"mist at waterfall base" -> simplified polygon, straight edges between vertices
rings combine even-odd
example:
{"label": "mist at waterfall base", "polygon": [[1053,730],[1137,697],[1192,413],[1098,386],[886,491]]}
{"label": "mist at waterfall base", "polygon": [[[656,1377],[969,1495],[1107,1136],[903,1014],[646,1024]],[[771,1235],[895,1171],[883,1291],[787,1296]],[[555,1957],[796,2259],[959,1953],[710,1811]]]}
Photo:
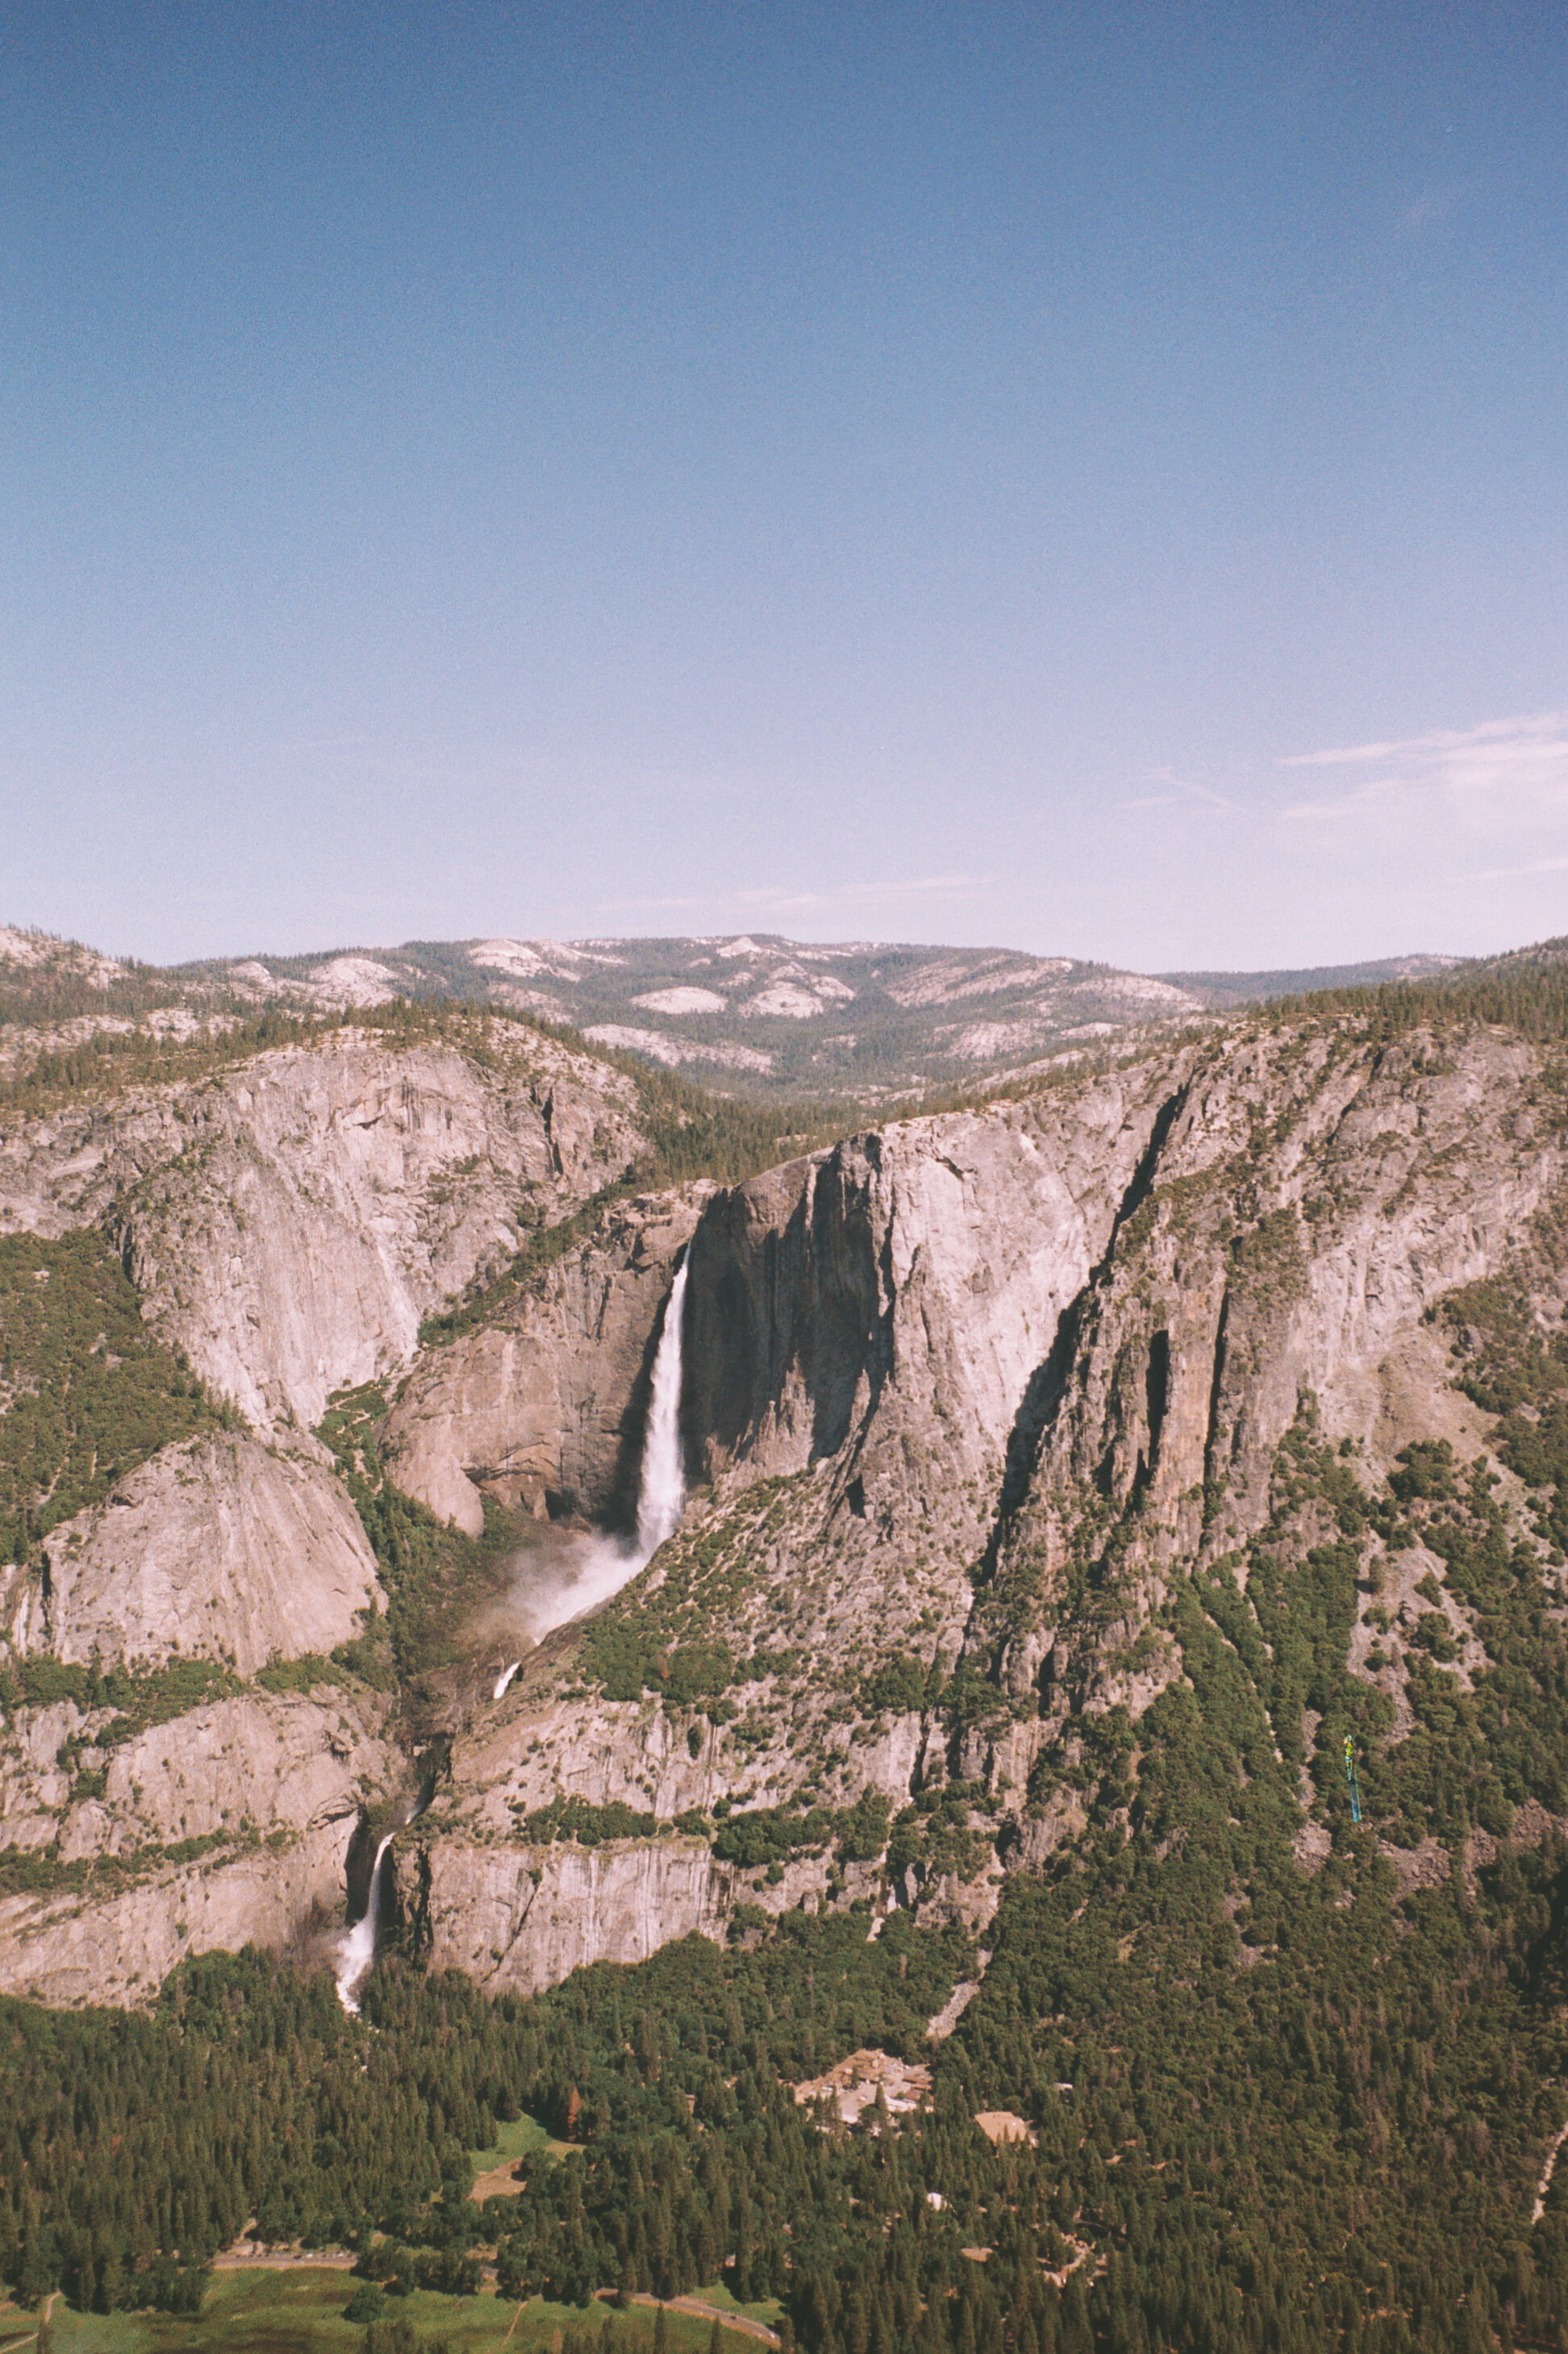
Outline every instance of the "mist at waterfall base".
{"label": "mist at waterfall base", "polygon": [[[636,1532],[630,1539],[598,1533],[569,1538],[546,1556],[535,1556],[521,1573],[516,1601],[534,1641],[553,1628],[592,1613],[635,1576],[679,1523],[685,1490],[678,1416],[683,1375],[682,1333],[687,1267],[683,1259],[673,1278],[654,1363],[640,1479]],[[497,1680],[493,1697],[501,1699],[521,1662],[514,1659]]]}

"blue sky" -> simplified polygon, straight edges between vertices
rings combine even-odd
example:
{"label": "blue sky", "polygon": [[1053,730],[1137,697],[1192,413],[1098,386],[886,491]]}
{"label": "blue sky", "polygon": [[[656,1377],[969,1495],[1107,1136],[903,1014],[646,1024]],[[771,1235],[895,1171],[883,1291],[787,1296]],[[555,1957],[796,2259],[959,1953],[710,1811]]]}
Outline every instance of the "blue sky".
{"label": "blue sky", "polygon": [[1568,433],[1564,432],[1568,16],[1553,6],[961,6],[270,5],[87,5],[0,10],[0,913],[154,959],[459,935],[753,931],[995,942],[1155,969],[1322,962],[1427,947],[1475,952],[1568,929]]}

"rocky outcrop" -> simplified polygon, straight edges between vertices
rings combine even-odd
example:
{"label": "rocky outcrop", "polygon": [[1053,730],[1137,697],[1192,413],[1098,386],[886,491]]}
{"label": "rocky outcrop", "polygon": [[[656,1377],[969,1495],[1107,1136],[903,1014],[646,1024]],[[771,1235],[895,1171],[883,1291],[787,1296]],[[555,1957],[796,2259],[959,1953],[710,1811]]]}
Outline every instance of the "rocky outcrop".
{"label": "rocky outcrop", "polygon": [[[1106,1074],[1056,1077],[1032,1098],[872,1130],[750,1182],[622,1204],[491,1322],[417,1357],[384,1434],[400,1485],[473,1532],[487,1493],[515,1511],[613,1517],[630,1502],[652,1345],[678,1252],[689,1249],[682,1427],[695,1489],[681,1528],[593,1631],[550,1636],[500,1704],[463,1702],[440,1796],[397,1860],[403,1910],[435,1962],[526,1990],[594,1958],[634,1959],[689,1930],[720,1935],[735,1903],[849,1902],[855,1891],[977,1923],[993,1907],[999,1870],[1038,1870],[1092,1819],[1086,1720],[1120,1703],[1134,1720],[1182,1668],[1164,1607],[1179,1578],[1236,1550],[1267,1521],[1280,1442],[1300,1417],[1374,1472],[1427,1431],[1481,1444],[1425,1317],[1447,1290],[1496,1271],[1564,1177],[1564,1134],[1534,1048],[1499,1031],[1383,1040],[1330,1022],[1215,1033]],[[532,1111],[502,1112],[492,1075],[450,1070],[434,1048],[426,1066],[314,1065],[242,1108],[225,1079],[188,1140],[118,1196],[130,1259],[159,1314],[278,1420],[339,1382],[408,1360],[415,1310],[503,1243],[505,1188],[581,1181],[528,1176]],[[104,1984],[129,1988],[189,1914],[190,1872],[211,1875],[213,1937],[252,1861],[243,1847],[187,1867],[163,1855],[181,1840],[282,1835],[292,1918],[327,1885],[323,1847],[404,1771],[368,1720],[314,1693],[296,1721],[248,1696],[94,1752],[102,1726],[45,1711],[14,1731],[12,1837],[69,1871],[121,1856],[141,1877],[101,1901],[115,1915]],[[174,1614],[243,1618],[253,1659],[289,1606],[293,1514],[329,1526],[298,1459],[214,1439],[146,1467],[129,1495],[51,1540],[48,1638],[87,1646],[122,1620],[126,1648]],[[538,1815],[565,1797],[656,1819],[809,1804],[829,1829],[744,1872],[683,1834],[540,1845]],[[68,1984],[96,1900],[79,1888],[26,1898],[27,1984]],[[886,1872],[842,1851],[842,1825],[868,1791],[912,1811]],[[342,1614],[367,1560],[344,1531],[320,1606]],[[208,1561],[197,1532],[224,1499],[236,1534]],[[143,1534],[115,1553],[114,1520],[145,1498]],[[1482,1658],[1450,1615],[1462,1671]]]}
{"label": "rocky outcrop", "polygon": [[386,1735],[386,1701],[319,1688],[310,1695],[251,1693],[196,1709],[116,1743],[113,1710],[82,1711],[69,1702],[14,1715],[0,1740],[0,1844],[39,1859],[33,1888],[0,1896],[0,1968],[5,1991],[52,2002],[145,2000],[175,1962],[189,1952],[326,1934],[344,1918],[348,1851],[365,1806],[408,1787],[408,1766]]}
{"label": "rocky outcrop", "polygon": [[[628,1931],[567,1944],[552,1911],[531,1912],[515,1823],[558,1796],[632,1806],[667,1820],[687,1808],[810,1800],[842,1811],[870,1788],[897,1807],[947,1785],[986,1786],[991,1803],[905,1868],[897,1899],[979,1922],[994,1904],[993,1840],[1010,1869],[1037,1869],[1086,1824],[1078,1718],[1120,1702],[1135,1720],[1181,1666],[1157,1617],[1171,1575],[1239,1543],[1268,1517],[1272,1461],[1305,1401],[1374,1469],[1411,1437],[1471,1418],[1422,1319],[1445,1291],[1498,1268],[1564,1172],[1563,1140],[1529,1047],[1478,1031],[1437,1055],[1424,1038],[1379,1046],[1328,1032],[1220,1040],[1031,1106],[920,1122],[859,1139],[714,1197],[692,1237],[683,1415],[691,1459],[713,1475],[713,1494],[611,1612],[629,1633],[654,1625],[667,1650],[724,1639],[739,1665],[716,1713],[672,1694],[612,1703],[545,1673],[453,1748],[450,1819],[429,1850],[449,1924],[472,1901],[491,1926],[471,1951],[505,1984],[535,1984],[572,1957],[621,1951]],[[895,1705],[915,1670],[943,1680],[961,1658],[974,1676],[959,1716]],[[823,1900],[833,1865],[826,1854],[786,1866],[792,1899]],[[672,1900],[672,1935],[690,1926],[691,1893]],[[743,1881],[747,1902],[775,1902],[761,1873]]]}
{"label": "rocky outcrop", "polygon": [[895,1520],[908,1508],[978,1478],[994,1480],[1032,1377],[1050,1350],[1061,1318],[1102,1254],[1184,1064],[1179,1059],[1044,1094],[1032,1103],[914,1122],[861,1136],[715,1197],[692,1241],[683,1421],[693,1456],[713,1475],[773,1476],[835,1458],[852,1511]]}
{"label": "rocky outcrop", "polygon": [[406,1384],[389,1420],[387,1437],[399,1487],[476,1536],[483,1526],[482,1490],[527,1513],[628,1523],[633,1510],[654,1335],[679,1251],[691,1236],[707,1186],[677,1194],[640,1198],[618,1207],[594,1236],[567,1255],[502,1319],[429,1353]]}
{"label": "rocky outcrop", "polygon": [[320,1686],[313,1695],[247,1695],[154,1728],[110,1753],[103,1798],[75,1809],[59,1835],[61,1857],[131,1851],[144,1841],[169,1843],[241,1829],[265,1837],[355,1820],[367,1790],[387,1791],[404,1776],[402,1759],[384,1740],[385,1703],[337,1695]]}
{"label": "rocky outcrop", "polygon": [[[654,1838],[609,1841],[601,1846],[469,1844],[456,1840],[425,1840],[398,1855],[399,1899],[431,1967],[461,1968],[492,1990],[528,1995],[558,1982],[574,1969],[600,1961],[637,1963],[680,1937],[697,1935],[723,1943],[739,1901],[775,1915],[800,1907],[816,1912],[821,1900],[822,1870],[815,1861],[795,1863],[771,1879],[748,1880],[732,1866],[715,1862],[706,1841],[667,1831]],[[842,1900],[846,1904],[879,1895],[880,1874],[872,1867],[850,1865],[845,1871]]]}
{"label": "rocky outcrop", "polygon": [[1334,1437],[1378,1437],[1378,1370],[1417,1332],[1425,1311],[1448,1290],[1494,1272],[1564,1174],[1564,1141],[1529,1046],[1496,1033],[1475,1031],[1439,1057],[1423,1035],[1372,1046],[1329,1029],[1312,1036],[1224,1042],[1195,1063],[1143,1175],[1141,1201],[1079,1301],[1041,1386],[1025,1539],[1060,1549],[1081,1498],[1139,1511],[1140,1541],[1157,1557],[1224,1550],[1262,1525],[1272,1455],[1308,1393],[1326,1406]]}
{"label": "rocky outcrop", "polygon": [[0,1738],[0,1834],[5,1846],[31,1852],[49,1849],[56,1860],[70,1864],[97,1856],[135,1857],[148,1850],[189,1840],[281,1836],[342,1820],[409,1781],[406,1762],[387,1737],[386,1700],[318,1685],[310,1694],[252,1691],[198,1706],[123,1738],[123,1713],[110,1707],[81,1708],[72,1700],[15,1712]]}
{"label": "rocky outcrop", "polygon": [[519,1026],[496,1022],[471,1052],[429,1043],[398,1050],[351,1031],[328,1044],[278,1049],[198,1085],[141,1089],[16,1124],[0,1136],[0,1228],[52,1234],[91,1222],[111,1226],[153,1321],[260,1430],[317,1423],[331,1392],[403,1368],[414,1353],[420,1320],[517,1250],[527,1229],[556,1218],[622,1171],[641,1149],[631,1082]]}
{"label": "rocky outcrop", "polygon": [[598,1960],[641,1962],[670,1940],[695,1932],[720,1938],[728,1907],[722,1872],[716,1872],[706,1842],[671,1836],[587,1849],[567,1843],[538,1848],[475,1847],[447,1841],[431,1842],[421,1850],[428,1882],[420,1896],[431,1966],[463,1969],[482,1984],[527,1994],[556,1982],[577,1967]]}
{"label": "rocky outcrop", "polygon": [[384,1605],[373,1553],[343,1486],[329,1469],[302,1454],[269,1450],[244,1435],[224,1434],[164,1449],[120,1482],[105,1501],[57,1526],[47,1542],[39,1572],[0,1568],[0,1627],[17,1653],[47,1652],[67,1663],[150,1666],[174,1656],[225,1659],[246,1678],[274,1659],[328,1653],[360,1631],[360,1613]]}
{"label": "rocky outcrop", "polygon": [[248,1944],[295,1951],[312,1967],[328,1957],[334,1925],[344,1917],[346,1831],[337,1825],[291,1837],[285,1846],[251,1848],[231,1858],[163,1866],[131,1886],[118,1887],[109,1875],[68,1895],[0,1897],[0,1938],[5,1992],[61,2008],[106,2003],[132,2007],[152,2001],[167,1973],[190,1955],[210,1950],[237,1951]]}

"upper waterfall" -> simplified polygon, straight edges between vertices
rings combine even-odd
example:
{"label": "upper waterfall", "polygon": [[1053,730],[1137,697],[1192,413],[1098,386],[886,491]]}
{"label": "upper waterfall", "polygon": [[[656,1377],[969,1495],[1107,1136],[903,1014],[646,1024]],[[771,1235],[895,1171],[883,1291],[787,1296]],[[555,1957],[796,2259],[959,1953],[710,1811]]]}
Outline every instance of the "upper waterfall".
{"label": "upper waterfall", "polygon": [[679,1424],[683,1369],[682,1341],[684,1295],[690,1261],[683,1257],[673,1279],[654,1364],[639,1492],[637,1542],[640,1557],[644,1563],[678,1525],[684,1496],[683,1463]]}
{"label": "upper waterfall", "polygon": [[[683,1377],[683,1321],[688,1267],[683,1258],[668,1295],[653,1366],[640,1475],[636,1531],[632,1537],[596,1534],[571,1540],[556,1576],[530,1591],[523,1606],[531,1636],[536,1640],[552,1628],[588,1615],[630,1581],[679,1524],[684,1498],[683,1460],[679,1419]],[[498,1674],[492,1691],[496,1702],[503,1698],[522,1661],[514,1659]]]}

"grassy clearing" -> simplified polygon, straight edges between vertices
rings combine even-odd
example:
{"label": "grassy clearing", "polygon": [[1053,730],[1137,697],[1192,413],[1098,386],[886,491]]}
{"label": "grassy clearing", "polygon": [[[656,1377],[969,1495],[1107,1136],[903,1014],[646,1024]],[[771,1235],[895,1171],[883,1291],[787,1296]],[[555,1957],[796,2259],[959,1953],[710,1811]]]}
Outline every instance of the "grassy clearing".
{"label": "grassy clearing", "polygon": [[495,2141],[487,2148],[469,2152],[476,2174],[471,2196],[479,2204],[491,2196],[510,2197],[524,2187],[512,2181],[514,2169],[524,2159],[533,2158],[544,2163],[552,2163],[567,2154],[570,2145],[552,2137],[545,2126],[527,2114],[499,2125]]}
{"label": "grassy clearing", "polygon": [[[217,2274],[198,2318],[182,2319],[153,2315],[82,2316],[57,2303],[52,2322],[54,2354],[359,2354],[366,2332],[342,2317],[356,2285],[349,2274],[320,2266],[289,2271],[244,2271]],[[387,2305],[387,2313],[404,2312],[420,2341],[444,2339],[453,2354],[491,2354],[506,2343],[510,2354],[550,2354],[567,2332],[593,2332],[608,2354],[650,2354],[656,2313],[645,2306],[617,2314],[601,2305],[586,2311],[536,2298],[519,2307],[488,2292],[466,2300],[418,2292]],[[670,2354],[707,2354],[713,2321],[671,2310],[665,2316]],[[725,2289],[698,2291],[709,2304],[773,2324],[776,2306],[736,2306]],[[0,2345],[37,2326],[37,2316],[0,2307]],[[726,2335],[734,2353],[761,2342],[736,2330]]]}
{"label": "grassy clearing", "polygon": [[524,2115],[499,2124],[495,2140],[488,2149],[471,2152],[477,2168],[493,2168],[503,2163],[515,2163],[542,2150],[554,2156],[564,2154],[569,2145],[553,2139],[545,2126],[534,2117]]}

